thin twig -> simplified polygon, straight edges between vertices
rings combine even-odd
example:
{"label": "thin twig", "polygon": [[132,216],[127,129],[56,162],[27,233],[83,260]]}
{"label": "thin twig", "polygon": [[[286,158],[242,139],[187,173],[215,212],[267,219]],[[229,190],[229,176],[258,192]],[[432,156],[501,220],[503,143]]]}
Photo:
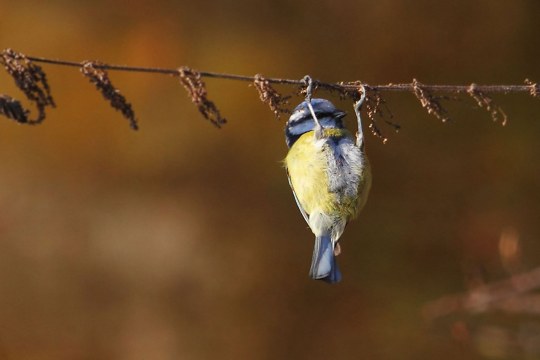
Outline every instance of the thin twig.
{"label": "thin twig", "polygon": [[462,312],[466,312],[481,313],[499,306],[498,304],[505,301],[540,288],[540,266],[528,272],[512,276],[511,278],[503,280],[487,285],[479,286],[464,294],[448,295],[429,303],[424,307],[423,312],[425,319],[431,322],[443,317]]}
{"label": "thin twig", "polygon": [[1,54],[0,62],[14,79],[16,83],[30,100],[36,104],[39,114],[36,120],[27,120],[28,111],[21,106],[19,102],[6,95],[2,95],[0,106],[0,114],[21,123],[38,124],[45,119],[45,106],[55,106],[44,72],[34,62],[79,68],[100,90],[116,109],[120,110],[125,117],[129,119],[132,128],[137,129],[137,124],[131,106],[119,92],[111,85],[106,71],[120,71],[158,73],[178,77],[202,115],[218,128],[227,122],[222,116],[217,106],[208,99],[206,86],[202,78],[213,78],[251,82],[258,91],[262,101],[268,104],[271,110],[277,115],[289,112],[285,107],[288,97],[284,97],[273,88],[272,84],[292,85],[297,87],[299,94],[305,94],[308,101],[316,88],[338,93],[341,99],[358,100],[358,90],[361,86],[367,93],[366,105],[370,122],[369,126],[374,134],[385,142],[386,138],[379,129],[375,116],[383,118],[385,122],[397,130],[400,126],[383,117],[381,104],[387,106],[380,93],[385,91],[412,92],[420,101],[422,106],[431,114],[443,121],[448,120],[447,111],[440,105],[440,100],[452,98],[446,95],[432,95],[436,92],[457,94],[464,93],[473,98],[479,106],[489,112],[494,121],[500,120],[504,126],[507,118],[501,107],[495,105],[488,93],[509,93],[526,92],[537,99],[540,91],[538,84],[528,79],[522,85],[477,85],[473,83],[469,85],[430,85],[422,84],[415,79],[410,83],[378,85],[371,85],[358,81],[332,83],[320,81],[307,76],[301,79],[265,78],[260,75],[250,76],[193,70],[185,66],[175,69],[144,67],[108,64],[101,62],[77,62],[29,56],[17,53],[10,49],[4,49]]}
{"label": "thin twig", "polygon": [[[178,75],[178,69],[173,69],[106,64],[100,64],[95,66],[96,69],[100,69],[118,71],[157,73],[171,75]],[[475,90],[485,93],[510,93],[527,92],[531,93],[531,84],[514,84],[510,85],[475,85]],[[414,92],[414,85],[411,83],[402,83],[398,84],[390,83],[389,84],[373,85],[363,84],[367,91],[383,91]],[[470,84],[466,85],[434,85],[422,84],[422,89],[432,92],[465,93],[470,89]],[[258,77],[205,71],[199,71],[200,77],[215,78],[251,82],[255,81]],[[330,90],[355,91],[359,86],[355,82],[347,83],[333,83],[323,82],[313,79],[314,86]],[[27,58],[32,61],[64,66],[81,67],[81,62],[49,59],[40,57],[28,56]],[[301,79],[289,79],[265,77],[265,80],[272,84],[286,84],[302,86],[306,83]]]}

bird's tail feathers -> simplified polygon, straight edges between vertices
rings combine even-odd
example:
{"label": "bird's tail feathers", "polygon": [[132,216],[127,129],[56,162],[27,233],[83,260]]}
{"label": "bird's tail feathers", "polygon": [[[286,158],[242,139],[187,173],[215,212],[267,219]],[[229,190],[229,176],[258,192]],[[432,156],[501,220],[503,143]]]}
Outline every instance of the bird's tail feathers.
{"label": "bird's tail feathers", "polygon": [[338,283],[341,279],[341,275],[334,253],[334,246],[330,236],[326,235],[321,236],[316,236],[310,272],[310,276],[314,279],[321,280],[331,283]]}

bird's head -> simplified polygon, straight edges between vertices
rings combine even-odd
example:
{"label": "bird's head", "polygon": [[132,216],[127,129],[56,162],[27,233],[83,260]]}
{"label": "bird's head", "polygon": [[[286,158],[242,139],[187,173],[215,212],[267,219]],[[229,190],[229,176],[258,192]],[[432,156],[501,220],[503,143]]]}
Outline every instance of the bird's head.
{"label": "bird's head", "polygon": [[[287,146],[290,148],[298,138],[306,132],[313,131],[316,125],[306,101],[304,101],[295,108],[286,124],[285,131]],[[324,128],[343,128],[343,121],[342,119],[347,113],[337,109],[329,100],[317,98],[310,101],[315,114],[320,124]]]}

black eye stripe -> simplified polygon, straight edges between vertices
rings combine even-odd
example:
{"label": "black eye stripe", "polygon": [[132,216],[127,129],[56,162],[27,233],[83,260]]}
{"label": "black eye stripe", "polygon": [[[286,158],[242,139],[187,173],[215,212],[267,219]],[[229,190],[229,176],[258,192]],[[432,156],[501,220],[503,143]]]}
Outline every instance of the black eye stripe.
{"label": "black eye stripe", "polygon": [[334,117],[335,113],[331,112],[317,112],[316,110],[315,115],[319,118],[330,117]]}
{"label": "black eye stripe", "polygon": [[313,119],[310,117],[305,117],[307,118],[302,118],[292,122],[289,122],[288,125],[289,128],[301,125],[308,122],[313,122]]}

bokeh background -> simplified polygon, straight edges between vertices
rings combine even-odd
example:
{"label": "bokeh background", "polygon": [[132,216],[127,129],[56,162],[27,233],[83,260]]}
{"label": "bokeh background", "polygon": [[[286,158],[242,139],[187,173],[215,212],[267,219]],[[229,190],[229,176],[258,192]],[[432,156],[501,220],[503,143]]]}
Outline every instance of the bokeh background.
{"label": "bokeh background", "polygon": [[[530,315],[487,314],[460,318],[458,330],[450,324],[435,326],[421,317],[424,305],[444,295],[466,291],[472,282],[491,282],[540,265],[540,142],[540,101],[525,94],[494,95],[510,119],[504,128],[466,97],[447,103],[453,122],[444,124],[425,112],[411,93],[387,94],[386,99],[402,129],[398,134],[381,124],[389,143],[384,145],[375,136],[367,135],[367,150],[372,162],[375,183],[366,207],[358,220],[350,224],[343,238],[340,262],[345,279],[336,287],[307,279],[313,239],[294,203],[281,162],[286,152],[283,133],[284,119],[277,120],[247,83],[207,79],[209,95],[230,122],[220,131],[201,118],[177,80],[168,76],[113,72],[110,77],[134,106],[142,130],[133,133],[124,119],[110,107],[76,69],[44,65],[58,106],[40,127],[27,127],[0,117],[0,359],[10,359],[471,359],[538,356],[540,318]],[[0,49],[11,47],[28,55],[75,60],[98,59],[107,63],[175,68],[184,64],[200,70],[297,78],[309,74],[324,81],[410,82],[414,77],[427,84],[520,83],[527,77],[540,81],[540,3],[536,1],[293,1],[54,1],[0,0]],[[0,93],[22,98],[4,71],[0,75]],[[351,103],[321,91],[342,108],[352,113]],[[501,241],[510,238],[511,260]],[[528,335],[528,347],[520,343],[520,334]],[[294,93],[294,88],[278,87],[284,93]],[[301,100],[293,96],[291,107]]]}

